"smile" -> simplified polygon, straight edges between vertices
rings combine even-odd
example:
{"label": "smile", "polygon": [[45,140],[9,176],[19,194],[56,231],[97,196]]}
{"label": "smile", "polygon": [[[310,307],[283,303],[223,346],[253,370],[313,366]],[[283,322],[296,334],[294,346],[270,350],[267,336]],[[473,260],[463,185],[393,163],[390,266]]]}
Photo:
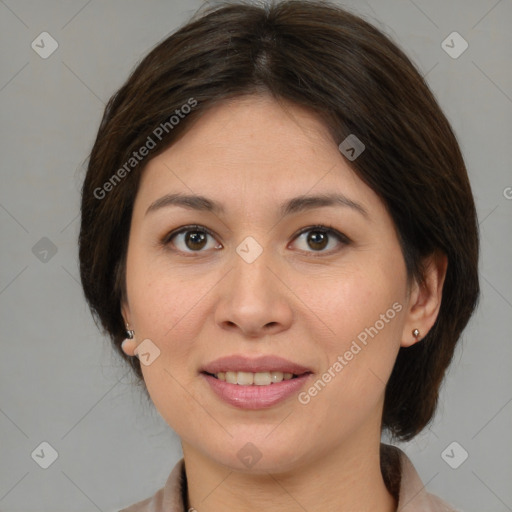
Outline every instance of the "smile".
{"label": "smile", "polygon": [[284,380],[289,380],[297,377],[297,375],[290,373],[286,373],[279,371],[271,371],[252,373],[254,372],[238,371],[228,371],[226,372],[219,372],[212,375],[219,380],[234,384],[245,386],[255,385],[258,386],[264,386],[280,382]]}

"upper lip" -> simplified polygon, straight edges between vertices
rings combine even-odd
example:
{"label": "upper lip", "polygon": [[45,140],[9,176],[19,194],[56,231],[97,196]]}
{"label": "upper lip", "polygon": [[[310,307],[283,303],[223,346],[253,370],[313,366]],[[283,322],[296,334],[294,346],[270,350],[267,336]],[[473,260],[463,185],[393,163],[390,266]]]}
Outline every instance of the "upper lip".
{"label": "upper lip", "polygon": [[205,365],[201,371],[213,374],[229,371],[242,371],[254,373],[272,371],[277,371],[299,375],[306,373],[312,373],[310,369],[298,364],[280,357],[271,355],[261,356],[255,358],[251,358],[241,355],[232,355],[217,359]]}

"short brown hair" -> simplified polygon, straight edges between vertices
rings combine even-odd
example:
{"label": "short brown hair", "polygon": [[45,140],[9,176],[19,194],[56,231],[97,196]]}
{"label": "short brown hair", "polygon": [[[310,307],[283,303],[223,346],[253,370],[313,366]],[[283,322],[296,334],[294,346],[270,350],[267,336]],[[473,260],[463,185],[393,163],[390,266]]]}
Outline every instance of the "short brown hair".
{"label": "short brown hair", "polygon": [[[125,296],[125,263],[132,210],[142,170],[149,159],[166,149],[209,108],[225,100],[249,94],[262,93],[309,108],[320,116],[336,142],[341,143],[349,134],[355,134],[367,148],[351,165],[359,177],[380,196],[390,214],[398,232],[409,278],[422,279],[422,261],[437,251],[447,254],[448,266],[438,318],[426,337],[409,348],[401,348],[386,389],[382,426],[397,438],[407,440],[422,430],[433,417],[442,380],[453,355],[455,346],[475,307],[479,296],[478,267],[478,227],[475,207],[465,165],[454,133],[423,78],[405,54],[390,39],[366,21],[328,2],[286,1],[260,6],[234,1],[203,11],[157,46],[142,60],[122,87],[109,99],[90,157],[82,191],[79,249],[81,279],[88,305],[121,356],[126,359],[143,385],[139,359],[126,357],[120,346],[126,334],[120,306]],[[157,128],[192,98],[197,107],[163,134],[157,148],[132,171],[123,173],[122,183],[112,182],[112,178]],[[109,181],[108,192],[98,197]]]}

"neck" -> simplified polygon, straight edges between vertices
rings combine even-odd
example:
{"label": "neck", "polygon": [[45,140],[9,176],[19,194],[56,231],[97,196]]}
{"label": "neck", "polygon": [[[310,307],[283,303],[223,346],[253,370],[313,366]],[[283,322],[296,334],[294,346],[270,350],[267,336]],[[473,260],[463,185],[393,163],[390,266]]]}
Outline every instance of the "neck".
{"label": "neck", "polygon": [[317,510],[337,512],[395,512],[398,503],[387,489],[380,468],[380,437],[371,445],[353,439],[333,449],[327,454],[310,459],[301,466],[285,473],[269,473],[260,474],[242,473],[222,465],[198,452],[189,445],[182,443],[187,479],[187,510],[194,509],[201,512],[211,512],[221,510],[243,510],[247,512],[275,512],[284,510],[301,512]]}

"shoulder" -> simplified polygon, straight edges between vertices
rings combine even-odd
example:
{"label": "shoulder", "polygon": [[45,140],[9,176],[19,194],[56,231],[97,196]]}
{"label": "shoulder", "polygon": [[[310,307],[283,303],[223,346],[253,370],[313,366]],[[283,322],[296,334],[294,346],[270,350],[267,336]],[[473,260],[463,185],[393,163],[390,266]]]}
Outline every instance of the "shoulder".
{"label": "shoulder", "polygon": [[152,497],[145,499],[120,510],[119,512],[162,512],[166,509],[163,508],[162,499],[164,488],[162,488],[155,493]]}
{"label": "shoulder", "polygon": [[419,476],[411,461],[403,451],[396,447],[389,445],[381,444],[381,466],[386,483],[391,482],[394,486],[394,493],[397,497],[398,501],[398,509],[402,512],[462,512],[435,495],[427,492],[425,486]]}
{"label": "shoulder", "polygon": [[122,509],[118,512],[183,512],[185,507],[184,500],[184,496],[186,492],[186,477],[184,467],[184,461],[182,457],[176,464],[172,470],[164,486],[160,489],[152,496]]}
{"label": "shoulder", "polygon": [[119,512],[148,512],[152,509],[149,508],[150,502],[151,502],[153,498],[148,498],[146,499],[138,502],[120,510]]}

